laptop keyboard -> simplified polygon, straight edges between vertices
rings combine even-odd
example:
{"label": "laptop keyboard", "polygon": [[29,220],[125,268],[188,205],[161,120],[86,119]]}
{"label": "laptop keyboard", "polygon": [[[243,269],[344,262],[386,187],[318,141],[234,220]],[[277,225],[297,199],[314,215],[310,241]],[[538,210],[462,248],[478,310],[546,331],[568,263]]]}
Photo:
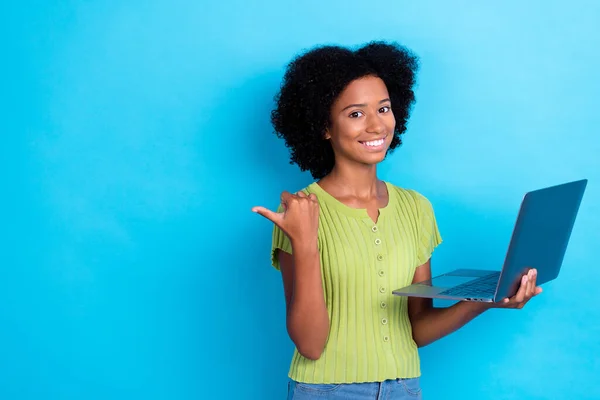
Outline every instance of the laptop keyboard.
{"label": "laptop keyboard", "polygon": [[472,298],[488,298],[493,296],[495,292],[499,278],[500,272],[498,271],[462,284],[448,289],[439,293],[442,295],[462,297],[462,296]]}

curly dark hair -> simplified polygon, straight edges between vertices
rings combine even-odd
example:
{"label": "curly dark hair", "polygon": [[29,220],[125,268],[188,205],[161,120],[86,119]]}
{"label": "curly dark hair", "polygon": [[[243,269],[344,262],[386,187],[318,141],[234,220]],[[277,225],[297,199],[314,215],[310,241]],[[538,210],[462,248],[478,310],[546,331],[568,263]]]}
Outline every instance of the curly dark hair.
{"label": "curly dark hair", "polygon": [[395,131],[388,153],[403,143],[400,137],[405,131],[411,108],[415,100],[413,87],[418,66],[418,59],[411,51],[398,44],[375,41],[353,50],[339,46],[325,45],[316,47],[296,57],[288,64],[279,93],[275,96],[276,106],[271,113],[271,121],[277,136],[284,139],[286,147],[290,149],[291,157],[290,164],[297,164],[303,172],[309,169],[314,179],[319,179],[331,172],[335,162],[333,150],[329,141],[324,138],[325,131],[330,125],[330,111],[335,100],[350,82],[366,76],[376,76],[383,80],[389,92],[392,111],[396,121]]}

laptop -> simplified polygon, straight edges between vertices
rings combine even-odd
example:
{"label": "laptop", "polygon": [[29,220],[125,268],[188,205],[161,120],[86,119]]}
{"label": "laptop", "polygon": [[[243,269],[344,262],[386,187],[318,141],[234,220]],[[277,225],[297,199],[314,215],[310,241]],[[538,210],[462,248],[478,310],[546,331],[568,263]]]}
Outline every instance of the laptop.
{"label": "laptop", "polygon": [[560,270],[573,227],[587,183],[587,178],[528,192],[523,198],[502,269],[498,271],[475,269],[459,269],[392,291],[397,296],[421,297],[463,301],[496,302],[514,296],[519,288],[521,279],[531,268],[537,269],[536,285],[540,285],[557,278]]}

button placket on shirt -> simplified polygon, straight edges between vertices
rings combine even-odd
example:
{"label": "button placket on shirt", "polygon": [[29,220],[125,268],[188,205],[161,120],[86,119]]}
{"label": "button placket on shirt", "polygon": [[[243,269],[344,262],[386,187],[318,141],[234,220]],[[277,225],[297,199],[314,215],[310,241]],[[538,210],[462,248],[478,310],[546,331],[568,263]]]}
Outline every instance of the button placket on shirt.
{"label": "button placket on shirt", "polygon": [[376,236],[373,241],[376,248],[377,255],[376,256],[377,264],[376,272],[379,278],[378,280],[379,284],[379,291],[381,295],[380,307],[381,313],[380,322],[384,329],[381,330],[383,331],[382,342],[388,343],[390,339],[387,327],[388,323],[387,314],[387,308],[386,295],[387,291],[385,278],[386,272],[383,267],[383,261],[385,258],[381,247],[382,241],[378,234],[379,228],[375,224],[371,229]]}

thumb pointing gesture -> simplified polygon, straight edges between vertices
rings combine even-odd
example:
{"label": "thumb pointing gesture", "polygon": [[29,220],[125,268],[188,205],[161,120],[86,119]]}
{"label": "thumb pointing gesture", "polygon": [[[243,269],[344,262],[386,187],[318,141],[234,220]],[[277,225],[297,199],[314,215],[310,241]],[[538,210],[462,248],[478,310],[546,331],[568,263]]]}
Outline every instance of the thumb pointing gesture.
{"label": "thumb pointing gesture", "polygon": [[283,230],[283,222],[286,210],[287,210],[287,205],[288,201],[292,195],[288,192],[284,191],[281,196],[281,202],[284,212],[274,212],[264,207],[257,206],[252,208],[252,211],[261,215],[277,225]]}
{"label": "thumb pointing gesture", "polygon": [[284,213],[280,213],[274,212],[264,207],[257,206],[252,208],[252,211],[268,219],[272,222],[279,226],[281,229],[281,223],[282,225]]}
{"label": "thumb pointing gesture", "polygon": [[251,210],[268,219],[278,226],[292,241],[309,242],[316,241],[318,230],[319,206],[316,196],[313,194],[307,195],[301,191],[294,195],[287,192],[283,192],[281,198],[282,212],[274,212],[266,208],[257,206]]}

